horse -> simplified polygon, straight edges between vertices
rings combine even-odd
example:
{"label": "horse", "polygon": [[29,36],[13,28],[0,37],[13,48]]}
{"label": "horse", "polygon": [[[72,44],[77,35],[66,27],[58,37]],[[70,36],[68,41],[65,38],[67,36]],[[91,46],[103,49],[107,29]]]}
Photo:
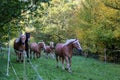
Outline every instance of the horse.
{"label": "horse", "polygon": [[39,42],[38,44],[35,42],[34,42],[30,44],[30,55],[32,56],[29,56],[33,58],[32,53],[33,51],[34,57],[35,59],[35,55],[38,59],[40,57],[41,53],[41,49],[44,48],[45,48],[45,46],[44,42]]}
{"label": "horse", "polygon": [[[70,39],[68,40],[64,43],[57,43],[55,48],[55,52],[57,64],[57,69],[58,67],[58,60],[62,60],[62,67],[63,71],[64,69],[69,71],[70,73],[71,71],[71,67],[70,69],[72,61],[73,60],[71,60],[73,52],[73,48],[76,48],[80,53],[82,50],[82,49],[78,40],[76,39]],[[66,62],[66,68],[64,68],[64,59]]]}
{"label": "horse", "polygon": [[17,58],[16,61],[19,62],[23,62],[24,55],[25,51],[25,45],[26,35],[25,34],[21,34],[20,37],[14,40],[14,44],[13,47],[14,45],[14,50],[16,54]]}
{"label": "horse", "polygon": [[50,54],[54,60],[54,43],[52,42],[50,42],[50,46],[45,46],[44,51],[46,54],[48,59],[48,54]]}
{"label": "horse", "polygon": [[26,32],[25,34],[26,36],[25,45],[25,49],[27,56],[28,59],[29,57],[29,46],[28,42],[30,39],[30,33]]}

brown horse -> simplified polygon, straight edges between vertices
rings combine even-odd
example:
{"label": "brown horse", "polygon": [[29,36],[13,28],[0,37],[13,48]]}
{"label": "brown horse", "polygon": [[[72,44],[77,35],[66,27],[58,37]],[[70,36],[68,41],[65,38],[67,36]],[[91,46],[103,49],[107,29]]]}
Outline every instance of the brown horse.
{"label": "brown horse", "polygon": [[[30,56],[32,59],[34,54],[34,59],[36,55],[37,58],[39,58],[41,54],[41,49],[45,47],[45,46],[44,42],[41,42],[37,44],[38,43],[34,42],[30,44]],[[33,55],[32,54],[33,51]]]}
{"label": "brown horse", "polygon": [[15,40],[14,43],[14,48],[17,58],[17,62],[21,62],[19,61],[23,62],[24,53],[25,49],[25,45],[26,35],[22,34],[23,35],[19,35],[21,36]]}
{"label": "brown horse", "polygon": [[50,42],[50,46],[45,46],[44,51],[46,54],[48,59],[48,55],[49,53],[54,60],[54,43],[52,42]]}
{"label": "brown horse", "polygon": [[58,66],[58,60],[61,60],[62,58],[62,68],[64,71],[64,58],[66,62],[66,66],[67,65],[65,69],[69,71],[70,72],[71,72],[71,68],[70,70],[71,64],[71,60],[73,52],[72,53],[73,49],[74,48],[75,48],[79,50],[80,51],[82,51],[82,49],[78,40],[76,39],[69,39],[71,40],[67,40],[66,43],[58,43],[55,48],[56,59],[57,63],[57,68]]}

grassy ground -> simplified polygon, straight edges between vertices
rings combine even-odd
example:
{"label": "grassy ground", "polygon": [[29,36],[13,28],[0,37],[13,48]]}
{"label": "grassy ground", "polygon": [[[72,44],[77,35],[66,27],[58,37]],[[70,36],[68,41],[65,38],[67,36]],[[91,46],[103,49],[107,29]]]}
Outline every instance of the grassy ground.
{"label": "grassy ground", "polygon": [[[120,80],[120,65],[116,64],[112,64],[110,63],[104,64],[104,62],[98,61],[90,58],[86,58],[79,56],[73,56],[72,61],[72,73],[70,73],[61,69],[61,64],[59,68],[56,68],[56,61],[53,59],[47,59],[43,56],[41,56],[41,58],[33,60],[31,60],[31,61],[35,67],[42,78],[44,80]],[[38,76],[37,75],[31,66],[27,61],[25,66],[26,70],[25,68],[24,70],[23,63],[16,63],[15,60],[15,53],[13,52],[11,52],[11,62],[18,76],[19,80],[38,80]],[[9,70],[9,74],[8,78],[6,75],[7,59],[7,53],[8,52],[4,51],[4,57],[2,54],[0,57],[0,80],[17,80],[17,79],[14,73],[11,64]],[[25,76],[24,74],[25,72]]]}

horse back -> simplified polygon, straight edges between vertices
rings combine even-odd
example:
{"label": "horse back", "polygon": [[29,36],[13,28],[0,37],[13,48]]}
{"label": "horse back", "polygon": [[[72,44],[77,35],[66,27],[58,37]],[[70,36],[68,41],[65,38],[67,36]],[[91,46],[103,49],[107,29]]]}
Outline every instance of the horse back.
{"label": "horse back", "polygon": [[56,55],[63,56],[63,48],[64,44],[62,43],[58,43],[55,48],[55,51]]}
{"label": "horse back", "polygon": [[30,50],[35,51],[39,52],[37,51],[39,51],[39,47],[37,43],[35,42],[34,42],[30,44]]}

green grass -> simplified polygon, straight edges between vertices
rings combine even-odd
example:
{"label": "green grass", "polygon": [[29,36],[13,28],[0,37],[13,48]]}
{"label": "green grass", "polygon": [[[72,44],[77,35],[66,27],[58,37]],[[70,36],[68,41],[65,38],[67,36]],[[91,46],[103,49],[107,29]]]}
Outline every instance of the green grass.
{"label": "green grass", "polygon": [[[56,68],[56,63],[55,59],[47,59],[43,56],[41,56],[41,58],[33,60],[31,60],[34,65],[39,73],[43,80],[120,80],[120,65],[116,64],[108,63],[105,64],[104,62],[95,60],[95,59],[80,57],[82,56],[73,56],[72,61],[72,73],[70,73],[64,70],[62,70],[61,65],[61,63],[59,68]],[[15,69],[20,80],[24,80],[24,76],[26,79],[27,80],[38,80],[37,74],[35,72],[31,66],[27,61],[26,64],[26,75],[22,75],[24,74],[24,70],[23,63],[16,63],[16,59],[15,54],[12,50],[11,52],[11,62],[13,65]],[[17,79],[12,69],[11,65],[10,64],[9,72],[9,76],[6,76],[7,58],[7,51],[4,51],[4,55],[1,55],[0,58],[0,80],[17,80]]]}

